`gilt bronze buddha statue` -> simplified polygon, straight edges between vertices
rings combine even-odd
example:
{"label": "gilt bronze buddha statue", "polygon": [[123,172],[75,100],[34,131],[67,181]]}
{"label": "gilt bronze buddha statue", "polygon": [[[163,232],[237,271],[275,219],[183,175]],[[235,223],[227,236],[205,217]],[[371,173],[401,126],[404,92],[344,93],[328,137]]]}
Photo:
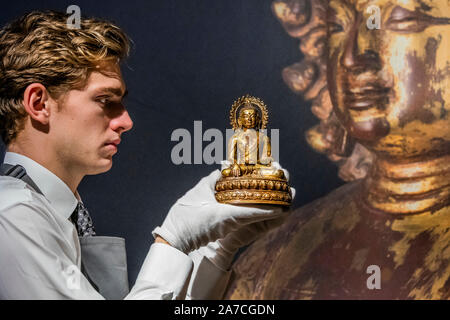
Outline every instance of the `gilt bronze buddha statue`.
{"label": "gilt bronze buddha statue", "polygon": [[283,170],[276,166],[271,155],[271,146],[269,137],[264,133],[268,120],[268,112],[265,103],[260,99],[249,95],[245,95],[235,101],[231,107],[230,120],[234,133],[228,143],[228,161],[222,171],[222,176],[215,185],[216,192],[215,196],[218,202],[233,204],[270,204],[288,206],[292,203],[292,194]]}
{"label": "gilt bronze buddha statue", "polygon": [[[278,0],[273,3],[273,11],[290,35],[302,41],[301,49],[305,57],[303,61],[283,71],[284,79],[294,91],[313,101],[313,111],[321,123],[306,133],[307,138],[314,148],[326,154],[341,166],[340,176],[350,182],[322,198],[294,211],[285,224],[254,244],[240,256],[234,267],[234,275],[226,294],[226,299],[450,299],[450,0]],[[375,5],[380,9],[380,29],[367,28],[368,7]],[[374,289],[367,286],[368,266],[379,266],[381,287]]]}

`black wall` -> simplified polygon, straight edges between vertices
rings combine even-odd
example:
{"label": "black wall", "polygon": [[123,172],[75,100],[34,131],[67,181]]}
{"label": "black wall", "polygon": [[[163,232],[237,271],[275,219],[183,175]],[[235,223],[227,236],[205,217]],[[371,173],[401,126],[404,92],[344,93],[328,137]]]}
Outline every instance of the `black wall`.
{"label": "black wall", "polygon": [[[126,237],[127,243],[130,281],[132,285],[152,241],[151,230],[162,222],[172,204],[202,177],[220,166],[214,165],[174,165],[171,160],[171,150],[176,143],[169,138],[176,128],[187,128],[193,136],[194,120],[203,121],[203,129],[218,128],[224,132],[229,127],[228,112],[233,101],[244,94],[249,93],[263,99],[270,108],[269,128],[280,128],[280,163],[291,173],[291,183],[297,190],[294,207],[300,206],[327,193],[342,183],[337,177],[337,169],[329,160],[310,149],[303,136],[306,129],[318,122],[309,110],[310,105],[290,91],[280,78],[282,68],[300,60],[298,42],[287,35],[272,14],[269,0],[244,0],[84,1],[53,1],[14,2],[2,3],[0,25],[32,9],[51,9],[63,11],[72,3],[80,6],[82,15],[103,17],[119,24],[135,42],[131,56],[122,69],[130,94],[126,105],[134,122],[134,129],[125,135],[111,171],[103,175],[86,177],[78,189],[90,211],[99,234]],[[0,159],[3,159],[4,147],[0,142]]]}

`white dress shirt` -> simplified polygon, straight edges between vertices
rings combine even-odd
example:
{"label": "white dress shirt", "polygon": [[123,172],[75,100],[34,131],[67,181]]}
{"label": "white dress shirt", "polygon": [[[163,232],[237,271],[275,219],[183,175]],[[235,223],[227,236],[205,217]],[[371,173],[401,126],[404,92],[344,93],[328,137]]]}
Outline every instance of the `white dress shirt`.
{"label": "white dress shirt", "polygon": [[[75,227],[69,219],[77,206],[79,194],[74,195],[66,184],[49,170],[27,157],[7,151],[4,162],[12,165],[21,164],[26,170],[28,175],[42,192],[42,196],[20,179],[0,175],[0,299],[104,299],[80,272],[81,262],[80,242]],[[217,268],[206,258],[195,251],[188,256],[169,245],[156,243],[151,246],[134,286],[124,299],[220,299],[231,274]],[[74,274],[79,276],[74,281]]]}

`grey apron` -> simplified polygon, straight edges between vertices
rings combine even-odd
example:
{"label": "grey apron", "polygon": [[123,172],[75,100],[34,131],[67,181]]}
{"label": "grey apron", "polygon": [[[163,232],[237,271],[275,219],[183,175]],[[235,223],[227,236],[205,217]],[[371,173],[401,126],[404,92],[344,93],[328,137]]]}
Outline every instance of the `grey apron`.
{"label": "grey apron", "polygon": [[[116,237],[95,236],[80,238],[81,254],[81,271],[93,286],[105,299],[112,300],[123,299],[129,292],[129,288],[126,256],[125,239]],[[43,194],[30,177],[26,174],[26,170],[20,165],[13,166],[8,164],[2,164],[0,167],[0,176],[8,176],[20,179],[24,181],[38,193]]]}

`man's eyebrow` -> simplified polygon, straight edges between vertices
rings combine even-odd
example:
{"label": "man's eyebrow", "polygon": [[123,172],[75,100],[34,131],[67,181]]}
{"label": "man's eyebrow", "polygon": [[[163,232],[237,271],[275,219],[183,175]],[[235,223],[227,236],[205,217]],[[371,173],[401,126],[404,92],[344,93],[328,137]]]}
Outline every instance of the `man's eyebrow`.
{"label": "man's eyebrow", "polygon": [[124,98],[128,95],[128,90],[126,89],[122,94],[122,89],[118,88],[106,87],[104,88],[98,89],[97,92],[105,93],[109,93],[119,97]]}

